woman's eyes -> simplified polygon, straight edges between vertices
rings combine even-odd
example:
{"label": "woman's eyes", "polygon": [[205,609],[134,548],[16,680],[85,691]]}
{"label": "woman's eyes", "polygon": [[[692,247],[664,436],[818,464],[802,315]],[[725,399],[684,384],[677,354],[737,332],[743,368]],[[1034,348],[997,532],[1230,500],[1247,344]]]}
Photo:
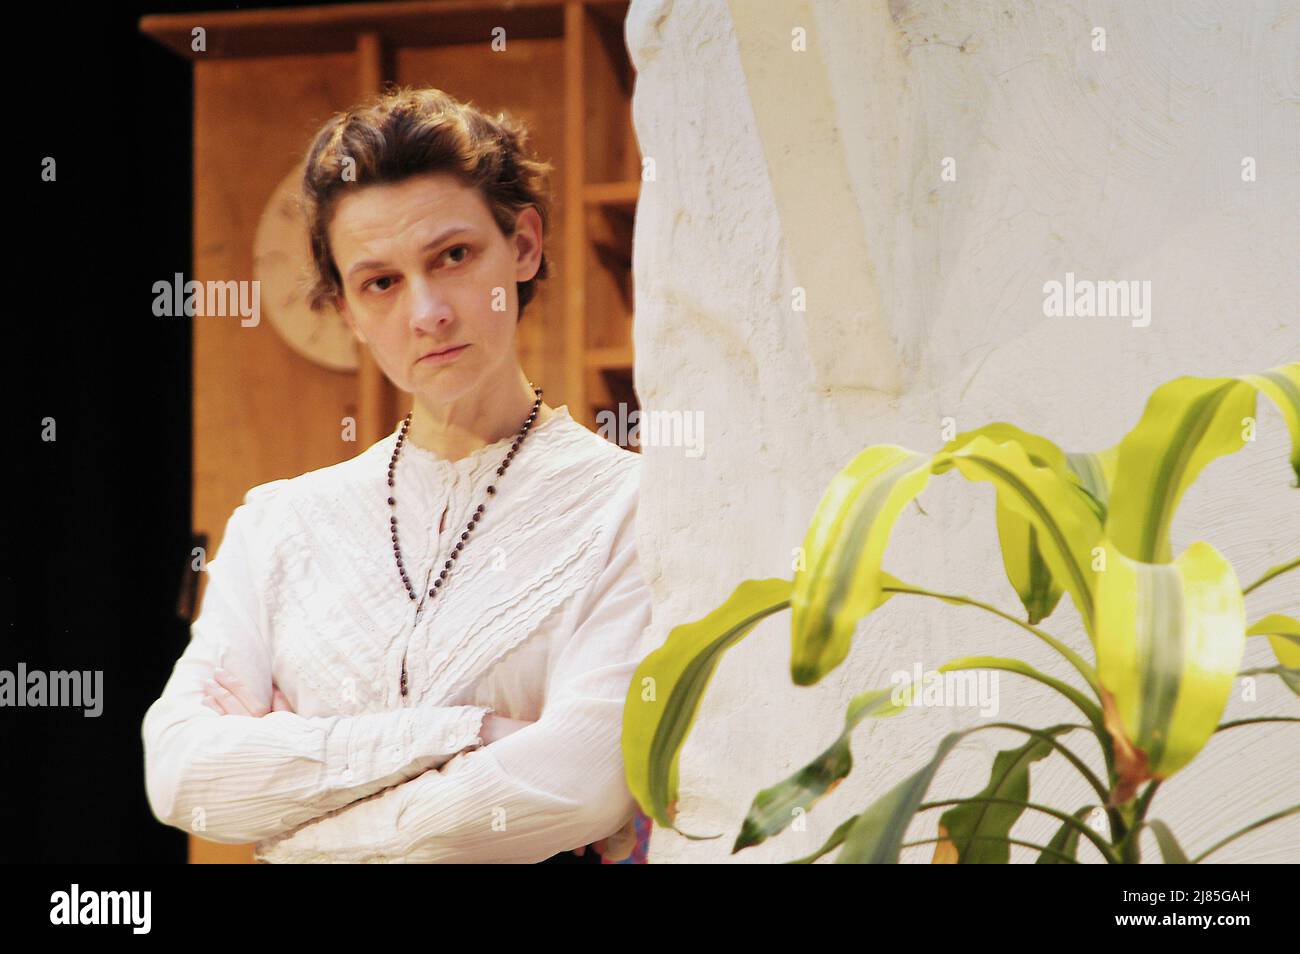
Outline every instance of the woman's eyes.
{"label": "woman's eyes", "polygon": [[[470,250],[470,246],[462,244],[450,248],[445,251],[440,258],[448,255],[458,250],[465,250],[465,256],[455,260],[453,264],[460,264],[464,262]],[[392,282],[393,276],[380,276],[365,282],[362,286],[362,291],[368,291],[379,282]],[[380,292],[388,291],[388,287],[384,287],[375,289]]]}

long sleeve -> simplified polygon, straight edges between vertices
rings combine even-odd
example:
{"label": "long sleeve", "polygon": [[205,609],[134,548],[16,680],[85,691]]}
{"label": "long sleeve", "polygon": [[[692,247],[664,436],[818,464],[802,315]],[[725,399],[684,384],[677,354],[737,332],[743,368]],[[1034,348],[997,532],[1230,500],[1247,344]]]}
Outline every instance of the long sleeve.
{"label": "long sleeve", "polygon": [[204,685],[218,665],[235,675],[269,707],[272,688],[272,662],[263,594],[256,581],[263,578],[253,542],[261,517],[252,491],[229,518],[219,552],[210,562],[201,612],[191,627],[191,640],[176,664],[160,698],[150,706],[142,722],[147,796],[154,815],[162,822],[217,842],[242,843],[262,840],[438,766],[467,747],[478,745],[482,719],[492,706],[418,707],[350,716],[305,717],[283,710],[260,717],[222,715],[203,705]]}
{"label": "long sleeve", "polygon": [[258,860],[272,862],[530,863],[616,833],[638,808],[626,785],[621,745],[623,711],[632,676],[641,658],[641,638],[651,618],[651,592],[642,573],[635,549],[635,499],[616,503],[622,513],[602,571],[576,613],[573,633],[549,665],[547,698],[539,720],[489,745],[457,755],[442,767],[308,823],[287,836],[259,846]]}

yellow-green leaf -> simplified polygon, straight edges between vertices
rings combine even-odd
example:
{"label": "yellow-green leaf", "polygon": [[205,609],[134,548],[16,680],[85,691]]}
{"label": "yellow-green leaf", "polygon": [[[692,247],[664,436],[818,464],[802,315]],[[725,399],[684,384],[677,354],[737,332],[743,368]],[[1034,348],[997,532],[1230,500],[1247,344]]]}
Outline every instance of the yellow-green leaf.
{"label": "yellow-green leaf", "polygon": [[1018,441],[996,443],[981,434],[957,450],[936,455],[933,467],[935,473],[941,473],[954,466],[969,480],[990,481],[995,486],[998,504],[1025,520],[1035,531],[1035,545],[1056,581],[1069,593],[1089,633],[1093,633],[1092,549],[1101,539],[1101,524],[1097,514],[1071,479],[1050,467],[1034,464]]}
{"label": "yellow-green leaf", "polygon": [[1120,552],[1133,559],[1153,563],[1168,563],[1172,558],[1168,535],[1177,506],[1185,492],[1209,462],[1242,449],[1253,427],[1258,389],[1277,403],[1287,421],[1293,443],[1292,462],[1300,486],[1300,363],[1283,365],[1261,374],[1216,378],[1180,377],[1155,389],[1138,423],[1120,443],[1118,462],[1107,509],[1106,534]]}
{"label": "yellow-green leaf", "polygon": [[695,719],[708,684],[722,656],[764,618],[788,607],[792,581],[775,578],[742,581],[727,601],[699,620],[672,628],[664,644],[649,654],[639,665],[632,678],[624,710],[622,747],[629,790],[643,811],[662,826],[675,828],[679,754]]}
{"label": "yellow-green leaf", "polygon": [[1246,629],[1243,598],[1233,566],[1207,542],[1196,542],[1172,563],[1145,563],[1128,559],[1109,540],[1105,544],[1105,569],[1097,574],[1098,668],[1107,728],[1114,743],[1118,781],[1112,804],[1122,804],[1148,779],[1165,779],[1192,760],[1216,729],[1243,656]]}
{"label": "yellow-green leaf", "polygon": [[1247,631],[1247,636],[1266,635],[1279,662],[1284,666],[1290,668],[1300,668],[1300,622],[1291,617],[1280,614],[1270,614],[1251,625]]}
{"label": "yellow-green leaf", "polygon": [[1260,374],[1242,375],[1243,379],[1265,393],[1281,411],[1291,436],[1292,450],[1290,462],[1296,477],[1296,486],[1300,486],[1300,361],[1276,367]]}
{"label": "yellow-green leaf", "polygon": [[1104,451],[1095,453],[1081,452],[1067,454],[1067,464],[1079,485],[1096,503],[1099,519],[1104,522],[1109,502],[1110,488],[1113,483],[1118,463],[1119,446],[1117,445]]}
{"label": "yellow-green leaf", "polygon": [[857,622],[883,603],[881,563],[892,527],[903,507],[919,494],[929,480],[929,457],[892,445],[875,445],[861,452],[832,479],[815,512],[803,544],[804,564],[796,572],[792,595],[792,679],[798,685],[812,685],[846,658]]}
{"label": "yellow-green leaf", "polygon": [[[1064,591],[1053,575],[1039,548],[1037,528],[1015,509],[1005,504],[999,496],[996,508],[996,521],[1004,569],[1026,612],[1028,623],[1035,624],[1051,615]],[[1047,467],[1083,486],[1084,479],[1079,476],[1080,467],[1087,481],[1104,480],[1103,459],[1097,455],[1068,455],[1050,440],[1006,422],[995,422],[958,435],[941,449],[943,453],[958,451],[979,436],[998,444],[1014,441],[1022,446],[1031,462],[1040,467]],[[1096,504],[1099,521],[1105,517],[1100,504]],[[1104,501],[1104,485],[1099,491]],[[1077,467],[1071,460],[1077,456]]]}

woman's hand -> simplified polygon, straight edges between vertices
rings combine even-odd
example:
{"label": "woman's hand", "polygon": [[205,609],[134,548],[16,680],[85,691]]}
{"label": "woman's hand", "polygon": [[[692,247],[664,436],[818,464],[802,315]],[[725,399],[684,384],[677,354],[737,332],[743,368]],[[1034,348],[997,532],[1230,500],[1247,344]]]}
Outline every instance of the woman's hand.
{"label": "woman's hand", "polygon": [[214,672],[214,680],[204,683],[205,697],[202,703],[222,715],[237,715],[259,717],[275,711],[293,711],[287,699],[273,681],[271,705],[269,709],[261,705],[256,698],[239,678],[223,669],[217,668]]}
{"label": "woman's hand", "polygon": [[483,746],[499,740],[521,729],[533,724],[535,720],[521,720],[500,716],[493,713],[488,713],[483,716],[479,736]]}

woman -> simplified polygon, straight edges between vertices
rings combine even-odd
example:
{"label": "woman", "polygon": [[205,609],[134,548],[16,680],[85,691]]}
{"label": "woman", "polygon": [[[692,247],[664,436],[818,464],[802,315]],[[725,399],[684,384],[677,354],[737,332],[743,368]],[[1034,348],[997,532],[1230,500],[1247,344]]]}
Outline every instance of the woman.
{"label": "woman", "polygon": [[528,154],[524,128],[503,116],[493,119],[435,89],[398,89],[326,123],[309,149],[303,185],[315,270],[312,305],[331,300],[394,386],[413,395],[413,410],[390,435],[343,463],[253,487],[230,516],[189,645],[143,723],[148,798],[159,820],[218,842],[256,842],[255,857],[262,862],[598,862],[645,854],[621,756],[621,716],[652,599],[637,561],[634,533],[641,458],[593,434],[531,386],[516,356],[516,325],[548,267],[542,245],[548,217],[547,165]]}

